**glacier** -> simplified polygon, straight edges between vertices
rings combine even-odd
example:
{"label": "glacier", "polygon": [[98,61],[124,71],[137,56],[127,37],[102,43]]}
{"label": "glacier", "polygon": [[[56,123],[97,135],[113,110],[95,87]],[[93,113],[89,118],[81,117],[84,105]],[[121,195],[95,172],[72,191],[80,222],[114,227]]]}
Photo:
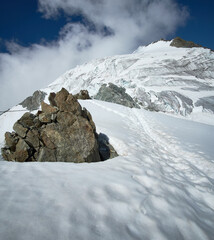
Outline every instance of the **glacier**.
{"label": "glacier", "polygon": [[213,119],[214,108],[209,106],[213,104],[214,88],[214,53],[212,50],[203,48],[178,48],[170,46],[172,41],[166,41],[162,40],[143,47],[139,47],[134,53],[127,55],[116,56],[99,59],[84,64],[68,71],[51,84],[44,92],[57,91],[64,87],[74,94],[78,92],[82,89],[87,89],[92,97],[96,94],[103,83],[111,83],[126,89],[127,93],[131,95],[144,108],[155,111],[170,113],[196,120],[199,113],[206,113],[199,115],[206,121],[208,115]]}

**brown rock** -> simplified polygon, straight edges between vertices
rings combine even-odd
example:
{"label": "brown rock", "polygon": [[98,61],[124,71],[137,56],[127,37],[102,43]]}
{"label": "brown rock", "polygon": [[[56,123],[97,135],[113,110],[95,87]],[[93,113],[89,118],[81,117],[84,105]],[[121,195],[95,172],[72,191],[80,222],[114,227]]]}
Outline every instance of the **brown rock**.
{"label": "brown rock", "polygon": [[30,145],[35,149],[39,147],[40,145],[39,137],[39,133],[38,130],[34,129],[31,130],[27,133],[26,142]]}
{"label": "brown rock", "polygon": [[40,149],[38,155],[37,161],[40,162],[56,162],[57,160],[55,154],[55,150],[52,150],[44,147]]}
{"label": "brown rock", "polygon": [[10,148],[11,151],[15,151],[16,145],[18,140],[16,136],[14,135],[16,134],[11,134],[10,132],[6,132],[5,134],[5,138],[6,146]]}
{"label": "brown rock", "polygon": [[35,116],[32,114],[28,112],[26,113],[20,118],[18,122],[25,128],[29,128],[33,126],[34,124],[34,120]]}
{"label": "brown rock", "polygon": [[54,141],[55,138],[59,138],[61,137],[56,130],[56,125],[54,124],[50,124],[46,126],[41,132],[41,139],[44,144],[44,146],[45,146],[50,149],[54,149],[58,146],[55,146]]}
{"label": "brown rock", "polygon": [[13,129],[20,137],[25,138],[26,136],[26,132],[27,134],[28,129],[24,127],[18,122],[16,122],[13,127]]}
{"label": "brown rock", "polygon": [[69,94],[68,98],[67,96],[66,105],[66,109],[64,111],[72,112],[72,113],[77,115],[81,115],[82,109],[81,105],[79,103],[75,97],[71,94]]}
{"label": "brown rock", "polygon": [[51,106],[47,104],[43,101],[41,104],[42,113],[43,112],[46,114],[50,114],[55,113],[59,110],[55,107]]}
{"label": "brown rock", "polygon": [[48,98],[49,101],[51,106],[55,106],[56,108],[57,105],[55,100],[56,94],[53,92],[51,92]]}
{"label": "brown rock", "polygon": [[[35,116],[29,113],[23,115],[23,117],[14,124],[14,129],[19,135],[7,133],[5,135],[7,147],[2,149],[2,154],[5,159],[9,161],[18,161],[22,162],[29,161],[50,161],[73,162],[93,162],[100,161],[100,157],[97,139],[96,129],[90,113],[85,109],[83,109],[75,97],[66,90],[63,89],[55,95],[53,93],[50,98],[51,106],[43,102],[42,105],[42,112],[40,112]],[[57,107],[53,106],[56,102]]]}
{"label": "brown rock", "polygon": [[56,156],[59,161],[74,162],[83,162],[100,161],[100,157],[98,151],[97,141],[94,134],[93,129],[90,124],[87,120],[81,117],[76,121],[75,121],[73,125],[68,128],[60,129],[60,133],[63,137],[62,138],[54,139],[55,145],[57,146],[56,151]]}
{"label": "brown rock", "polygon": [[14,153],[14,157],[16,161],[20,162],[24,162],[30,157],[29,152],[30,151],[30,147],[23,139],[19,139],[19,140],[16,146],[16,151]]}
{"label": "brown rock", "polygon": [[[42,125],[43,123],[39,120],[39,116],[38,118],[39,114],[38,113],[38,116],[37,115],[34,119],[34,128],[39,129]],[[40,114],[41,114],[41,113],[40,112]]]}
{"label": "brown rock", "polygon": [[85,108],[83,108],[82,112],[82,116],[87,119],[90,123],[94,131],[95,133],[96,131],[96,127],[94,121],[93,122],[92,117],[89,111]]}
{"label": "brown rock", "polygon": [[62,125],[66,125],[69,126],[73,124],[77,119],[77,116],[70,112],[58,112],[57,115],[57,122]]}
{"label": "brown rock", "polygon": [[66,89],[62,88],[61,91],[59,91],[56,95],[54,99],[56,103],[56,104],[60,111],[65,111],[67,109],[66,102],[67,98],[69,94],[69,93]]}
{"label": "brown rock", "polygon": [[[9,148],[2,148],[1,151],[2,156],[5,160],[9,161],[13,161],[12,153]],[[15,159],[14,160],[15,162]]]}
{"label": "brown rock", "polygon": [[50,114],[43,113],[39,114],[39,121],[42,123],[51,123],[52,120],[51,115],[51,114]]}
{"label": "brown rock", "polygon": [[91,99],[87,90],[81,90],[79,93],[74,95],[75,98],[78,99],[84,100],[89,99]]}

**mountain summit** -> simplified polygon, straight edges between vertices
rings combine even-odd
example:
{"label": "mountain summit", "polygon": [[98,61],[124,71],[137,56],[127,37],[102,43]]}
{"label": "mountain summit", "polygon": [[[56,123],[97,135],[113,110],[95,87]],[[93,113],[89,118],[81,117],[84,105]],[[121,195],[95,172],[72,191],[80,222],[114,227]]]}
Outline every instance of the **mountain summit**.
{"label": "mountain summit", "polygon": [[200,116],[214,113],[214,108],[213,104],[214,98],[214,53],[210,49],[206,49],[197,44],[183,40],[180,38],[176,38],[170,41],[161,40],[146,46],[139,47],[135,52],[131,54],[104,58],[91,61],[68,71],[51,84],[43,92],[58,91],[63,87],[67,89],[74,94],[78,92],[82,89],[87,89],[92,97],[96,95],[100,88],[104,84],[112,83],[120,87],[125,88],[127,93],[143,108],[150,110],[159,111],[176,114],[189,117],[195,119],[195,115],[199,113],[207,113]]}

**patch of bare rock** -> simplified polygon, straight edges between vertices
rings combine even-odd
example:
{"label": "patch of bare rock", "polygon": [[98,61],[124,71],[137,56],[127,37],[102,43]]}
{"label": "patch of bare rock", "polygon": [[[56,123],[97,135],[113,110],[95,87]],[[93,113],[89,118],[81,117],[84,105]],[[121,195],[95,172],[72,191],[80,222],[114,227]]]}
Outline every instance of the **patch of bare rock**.
{"label": "patch of bare rock", "polygon": [[[27,162],[31,161],[46,162],[73,162],[77,163],[88,162],[96,162],[108,159],[117,156],[117,154],[113,147],[109,144],[107,136],[104,138],[105,135],[98,135],[96,132],[96,128],[90,113],[84,107],[83,109],[77,100],[77,96],[70,94],[66,89],[62,88],[58,93],[51,93],[49,96],[50,105],[43,102],[41,104],[41,111],[38,111],[36,115],[30,113],[26,113],[14,124],[12,133],[8,132],[5,133],[5,146],[2,150],[2,155],[5,160],[10,161]],[[85,92],[80,93],[83,98],[88,99],[87,93]]]}

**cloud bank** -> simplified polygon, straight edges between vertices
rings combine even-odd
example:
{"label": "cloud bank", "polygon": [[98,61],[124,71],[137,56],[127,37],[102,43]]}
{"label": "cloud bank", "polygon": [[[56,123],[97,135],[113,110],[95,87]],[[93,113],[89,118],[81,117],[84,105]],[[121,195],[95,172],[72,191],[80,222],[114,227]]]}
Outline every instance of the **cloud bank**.
{"label": "cloud bank", "polygon": [[178,27],[184,25],[188,15],[187,10],[183,7],[178,5],[175,0],[106,0],[83,0],[79,1],[73,0],[66,1],[62,0],[38,0],[39,10],[45,18],[57,18],[62,12],[67,16],[80,15],[82,21],[75,23],[68,21],[59,33],[58,40],[49,43],[35,44],[29,47],[23,47],[13,42],[6,43],[10,53],[0,54],[0,81],[1,85],[0,92],[0,111],[18,103],[38,89],[46,86],[67,70],[77,65],[96,58],[117,54],[129,53],[135,50],[139,45],[143,45],[158,39],[173,35]]}

